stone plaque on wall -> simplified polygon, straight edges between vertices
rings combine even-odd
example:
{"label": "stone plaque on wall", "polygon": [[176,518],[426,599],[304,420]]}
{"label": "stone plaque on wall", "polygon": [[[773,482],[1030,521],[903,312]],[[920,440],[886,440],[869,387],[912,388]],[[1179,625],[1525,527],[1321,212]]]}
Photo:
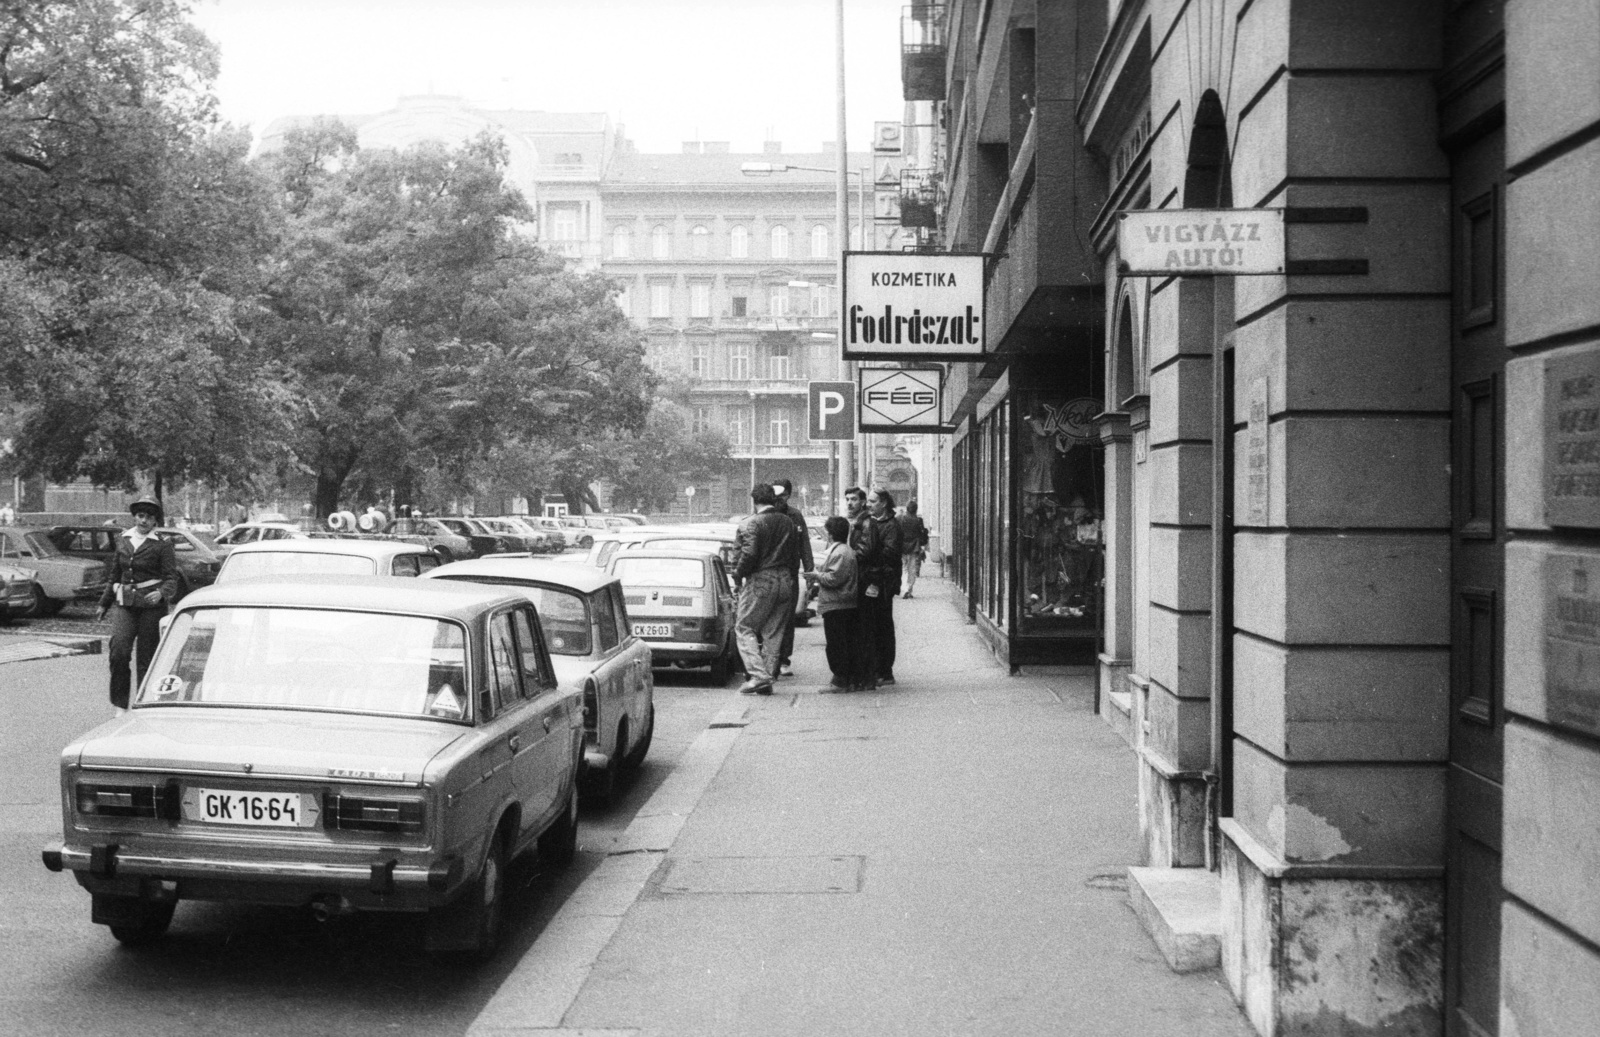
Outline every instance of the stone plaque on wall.
{"label": "stone plaque on wall", "polygon": [[1600,555],[1560,552],[1549,555],[1545,562],[1545,690],[1547,718],[1551,723],[1589,734],[1600,734]]}
{"label": "stone plaque on wall", "polygon": [[1580,354],[1551,359],[1546,363],[1544,411],[1544,494],[1546,523],[1556,525],[1600,528],[1600,349]]}
{"label": "stone plaque on wall", "polygon": [[1245,488],[1243,525],[1264,526],[1270,523],[1270,503],[1268,417],[1269,407],[1268,380],[1264,377],[1251,380],[1248,387],[1244,467]]}

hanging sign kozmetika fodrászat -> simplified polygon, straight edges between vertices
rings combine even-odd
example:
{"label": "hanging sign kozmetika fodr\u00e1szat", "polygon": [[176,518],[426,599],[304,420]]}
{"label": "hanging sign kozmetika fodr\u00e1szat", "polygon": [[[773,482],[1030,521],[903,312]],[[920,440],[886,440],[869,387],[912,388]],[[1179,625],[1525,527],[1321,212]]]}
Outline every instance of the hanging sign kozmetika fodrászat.
{"label": "hanging sign kozmetika fodr\u00e1szat", "polygon": [[845,359],[952,361],[985,359],[985,312],[984,255],[895,252],[845,252],[841,342]]}
{"label": "hanging sign kozmetika fodr\u00e1szat", "polygon": [[1286,268],[1285,221],[1283,209],[1174,209],[1126,211],[1118,215],[1118,271],[1127,276],[1185,276],[1283,274]]}

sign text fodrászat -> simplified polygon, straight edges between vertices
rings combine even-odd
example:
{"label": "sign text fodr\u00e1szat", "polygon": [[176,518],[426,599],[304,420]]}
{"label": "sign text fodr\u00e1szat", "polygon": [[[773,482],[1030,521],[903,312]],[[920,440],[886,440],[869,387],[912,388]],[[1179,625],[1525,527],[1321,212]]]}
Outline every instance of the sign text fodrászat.
{"label": "sign text fodr\u00e1szat", "polygon": [[841,332],[844,357],[851,359],[942,360],[981,359],[985,351],[983,255],[857,252],[845,254],[845,286]]}

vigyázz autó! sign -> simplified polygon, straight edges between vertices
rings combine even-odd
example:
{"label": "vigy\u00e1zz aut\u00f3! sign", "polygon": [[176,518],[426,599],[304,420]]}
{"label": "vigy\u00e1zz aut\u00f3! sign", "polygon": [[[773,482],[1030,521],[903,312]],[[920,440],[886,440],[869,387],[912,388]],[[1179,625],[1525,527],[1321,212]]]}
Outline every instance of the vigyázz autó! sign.
{"label": "vigy\u00e1zz aut\u00f3! sign", "polygon": [[979,254],[941,254],[894,252],[846,252],[841,337],[844,358],[850,359],[921,360],[951,361],[983,359],[985,352],[985,317],[984,256]]}
{"label": "vigy\u00e1zz aut\u00f3! sign", "polygon": [[1126,211],[1118,216],[1118,270],[1122,275],[1139,276],[1284,274],[1285,270],[1285,222],[1283,209],[1224,209],[1214,210],[1174,209]]}

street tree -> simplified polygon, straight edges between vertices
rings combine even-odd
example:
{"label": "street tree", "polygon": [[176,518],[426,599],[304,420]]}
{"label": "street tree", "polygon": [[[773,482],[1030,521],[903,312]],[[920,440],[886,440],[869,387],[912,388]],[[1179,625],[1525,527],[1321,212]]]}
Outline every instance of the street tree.
{"label": "street tree", "polygon": [[269,242],[264,185],[245,164],[249,138],[219,122],[210,89],[216,70],[216,50],[187,19],[187,5],[169,0],[11,0],[0,4],[0,377],[16,402],[14,447],[20,469],[62,480],[85,474],[99,484],[129,486],[146,476],[240,482],[281,455],[286,417],[294,408],[283,374],[240,329],[253,305],[256,263]]}

